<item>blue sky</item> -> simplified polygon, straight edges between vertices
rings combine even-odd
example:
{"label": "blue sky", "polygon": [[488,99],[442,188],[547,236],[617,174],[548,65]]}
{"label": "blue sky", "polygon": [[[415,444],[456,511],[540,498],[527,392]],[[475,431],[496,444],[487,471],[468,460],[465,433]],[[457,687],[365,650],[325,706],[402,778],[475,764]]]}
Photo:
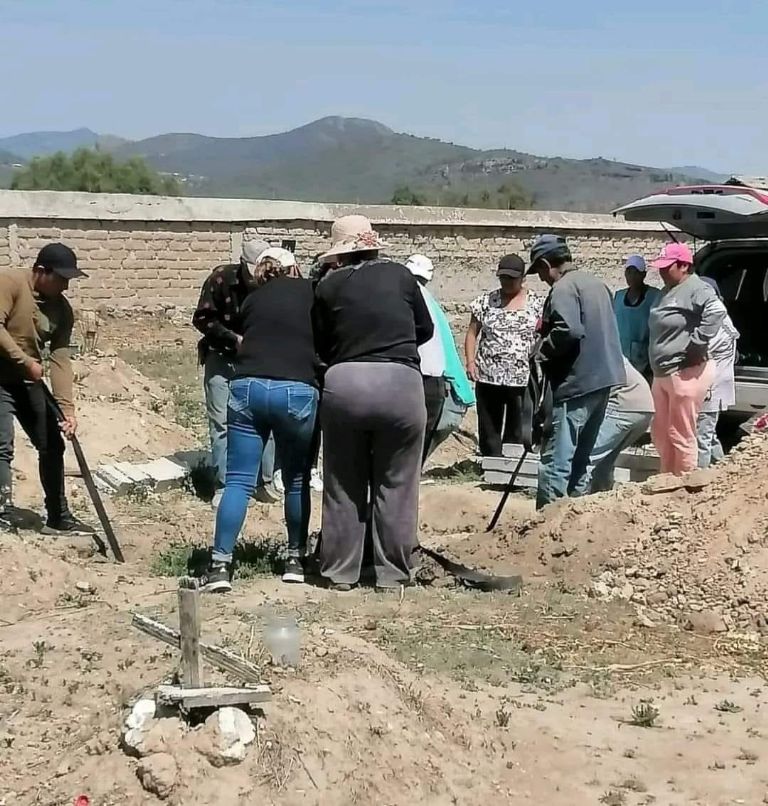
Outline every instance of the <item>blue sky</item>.
{"label": "blue sky", "polygon": [[292,0],[0,0],[0,136],[33,130],[80,127],[137,138],[168,131],[192,131],[221,136],[249,136],[285,130],[331,113],[374,118],[396,129],[480,147],[509,147],[545,155],[609,157],[662,166],[697,164],[717,170],[768,173],[768,0],[640,0],[543,0],[539,2],[432,0]]}

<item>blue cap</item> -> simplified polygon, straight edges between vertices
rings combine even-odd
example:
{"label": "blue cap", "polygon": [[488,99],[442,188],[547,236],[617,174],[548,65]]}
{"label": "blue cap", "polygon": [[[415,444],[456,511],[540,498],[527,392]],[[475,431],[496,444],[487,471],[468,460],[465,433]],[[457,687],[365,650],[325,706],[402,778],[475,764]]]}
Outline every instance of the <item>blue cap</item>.
{"label": "blue cap", "polygon": [[633,268],[643,273],[647,273],[647,268],[645,259],[640,255],[630,255],[627,259],[625,263],[625,268]]}
{"label": "blue cap", "polygon": [[567,248],[566,237],[552,234],[543,234],[536,237],[530,249],[530,266],[527,274],[537,271],[534,267],[537,261],[553,253]]}

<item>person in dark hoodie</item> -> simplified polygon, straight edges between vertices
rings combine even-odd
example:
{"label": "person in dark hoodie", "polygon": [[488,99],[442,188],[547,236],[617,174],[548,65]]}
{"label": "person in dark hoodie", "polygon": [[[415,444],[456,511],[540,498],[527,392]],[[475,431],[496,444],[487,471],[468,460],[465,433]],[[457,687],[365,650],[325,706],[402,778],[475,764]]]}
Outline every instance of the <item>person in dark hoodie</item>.
{"label": "person in dark hoodie", "polygon": [[613,310],[613,298],[607,286],[600,279],[574,266],[565,238],[550,233],[537,237],[531,248],[529,274],[537,272],[541,280],[551,287],[542,315],[538,356],[552,391],[552,428],[541,447],[537,499],[537,509],[562,497],[585,495],[589,487],[589,460],[605,415],[612,387],[623,386],[626,382],[620,339]]}

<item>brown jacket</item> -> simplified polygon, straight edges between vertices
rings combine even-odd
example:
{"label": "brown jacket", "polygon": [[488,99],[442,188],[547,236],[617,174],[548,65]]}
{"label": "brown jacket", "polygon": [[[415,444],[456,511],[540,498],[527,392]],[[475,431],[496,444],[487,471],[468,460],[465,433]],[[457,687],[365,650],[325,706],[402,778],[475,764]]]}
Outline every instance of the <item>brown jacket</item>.
{"label": "brown jacket", "polygon": [[70,343],[74,320],[72,309],[68,301],[62,296],[55,299],[37,299],[34,293],[32,270],[4,269],[0,271],[0,384],[23,382],[26,378],[26,367],[35,362],[42,363],[42,347],[48,343],[50,352],[49,371],[53,393],[66,415],[74,415],[73,390],[73,374],[70,355]]}

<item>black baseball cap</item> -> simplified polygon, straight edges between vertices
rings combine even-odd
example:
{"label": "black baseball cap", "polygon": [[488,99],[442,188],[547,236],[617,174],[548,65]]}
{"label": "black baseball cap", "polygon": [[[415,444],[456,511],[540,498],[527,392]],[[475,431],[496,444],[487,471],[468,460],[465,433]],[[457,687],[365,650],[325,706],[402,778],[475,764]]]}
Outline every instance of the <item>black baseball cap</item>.
{"label": "black baseball cap", "polygon": [[34,265],[54,272],[61,277],[68,280],[88,277],[85,273],[78,269],[76,254],[72,249],[61,243],[50,243],[40,250]]}
{"label": "black baseball cap", "polygon": [[515,254],[510,254],[502,257],[498,264],[497,275],[499,277],[522,278],[525,274],[525,264],[522,258]]}

